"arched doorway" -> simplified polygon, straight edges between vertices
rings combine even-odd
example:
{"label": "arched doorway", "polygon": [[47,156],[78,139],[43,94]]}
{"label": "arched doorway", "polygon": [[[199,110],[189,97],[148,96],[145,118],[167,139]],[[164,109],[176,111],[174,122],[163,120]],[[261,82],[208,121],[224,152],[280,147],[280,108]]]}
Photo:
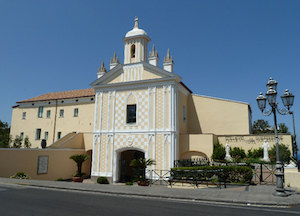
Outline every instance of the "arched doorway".
{"label": "arched doorway", "polygon": [[137,170],[136,168],[130,166],[130,162],[134,159],[144,158],[145,156],[144,152],[143,152],[136,150],[127,150],[120,153],[119,167],[119,171],[120,175],[119,180],[121,182],[126,182],[133,181],[135,176],[136,176],[138,171]]}

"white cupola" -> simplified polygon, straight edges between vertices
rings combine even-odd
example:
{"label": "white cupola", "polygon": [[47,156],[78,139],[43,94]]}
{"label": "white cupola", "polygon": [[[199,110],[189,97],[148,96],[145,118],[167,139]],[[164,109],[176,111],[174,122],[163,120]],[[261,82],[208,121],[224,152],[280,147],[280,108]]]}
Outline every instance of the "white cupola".
{"label": "white cupola", "polygon": [[123,38],[124,44],[124,64],[138,63],[139,62],[147,61],[147,54],[148,42],[152,40],[148,37],[146,32],[138,27],[138,19],[136,16],[135,20],[135,24],[133,29],[126,34],[124,40]]}

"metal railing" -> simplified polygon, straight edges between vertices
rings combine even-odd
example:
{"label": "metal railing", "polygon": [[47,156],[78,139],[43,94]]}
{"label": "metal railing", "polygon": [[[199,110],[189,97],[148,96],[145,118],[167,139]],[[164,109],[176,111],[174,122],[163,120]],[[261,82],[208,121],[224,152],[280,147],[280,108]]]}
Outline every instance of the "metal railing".
{"label": "metal railing", "polygon": [[208,158],[195,158],[197,159],[192,159],[176,160],[174,162],[174,167],[189,167],[202,166],[206,166],[210,165],[210,162]]}

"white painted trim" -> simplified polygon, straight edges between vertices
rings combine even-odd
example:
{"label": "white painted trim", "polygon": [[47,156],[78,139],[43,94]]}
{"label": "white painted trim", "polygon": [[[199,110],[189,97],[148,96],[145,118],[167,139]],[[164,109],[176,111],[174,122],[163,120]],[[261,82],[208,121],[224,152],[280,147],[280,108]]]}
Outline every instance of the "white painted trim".
{"label": "white painted trim", "polygon": [[153,90],[153,130],[156,130],[156,87],[154,87]]}
{"label": "white painted trim", "polygon": [[[149,134],[157,133],[155,134],[167,133],[171,133],[171,132],[175,133],[177,131],[163,130],[157,129],[155,132],[150,130],[133,130],[135,131],[131,130],[115,130],[113,133],[115,134],[124,134],[122,133],[129,134],[135,134],[135,133],[137,134],[142,133],[146,134],[151,133]],[[94,132],[94,134],[112,134],[112,133],[111,131],[107,132],[109,131],[96,131],[98,132]]]}
{"label": "white painted trim", "polygon": [[166,127],[166,108],[167,110],[166,105],[166,86],[163,86],[163,128],[165,131]]}
{"label": "white painted trim", "polygon": [[172,123],[172,87],[170,84],[169,89],[169,124],[168,126],[169,130],[172,130],[172,125],[171,127]]}
{"label": "white painted trim", "polygon": [[153,134],[148,134],[148,139],[147,154],[147,158],[145,159],[149,159],[150,158],[150,154],[151,144]]}
{"label": "white painted trim", "polygon": [[152,129],[151,128],[151,88],[148,88],[148,130]]}
{"label": "white painted trim", "polygon": [[95,154],[96,148],[96,141],[98,137],[98,135],[93,135],[93,143],[92,158],[92,166],[91,171],[92,169],[92,175],[95,171],[95,165],[96,161],[95,158],[96,152]]}
{"label": "white painted trim", "polygon": [[[156,162],[156,136],[157,135],[153,134],[153,158]],[[156,169],[156,165],[154,163],[153,167],[154,171]]]}
{"label": "white painted trim", "polygon": [[100,112],[99,127],[99,131],[101,131],[102,127],[102,114],[103,100],[103,92],[100,92],[100,100],[101,98],[100,103]]}
{"label": "white painted trim", "polygon": [[112,134],[111,139],[111,161],[110,159],[111,163],[111,171],[113,174],[114,170],[113,164],[114,158],[114,137]]}
{"label": "white painted trim", "polygon": [[116,96],[116,91],[113,91],[113,112],[112,119],[113,117],[112,122],[112,129],[114,132],[115,128],[115,110]]}
{"label": "white painted trim", "polygon": [[97,129],[98,121],[98,101],[99,93],[98,91],[95,95],[95,110],[94,125],[94,131],[98,130]]}
{"label": "white painted trim", "polygon": [[106,151],[106,157],[105,166],[106,164],[105,170],[107,174],[108,171],[109,157],[109,145],[111,137],[111,135],[107,135]]}
{"label": "white painted trim", "polygon": [[172,156],[172,135],[171,135],[168,137],[169,141],[168,139],[169,143],[169,169],[171,169],[172,165],[171,166]]}
{"label": "white painted trim", "polygon": [[111,115],[110,117],[111,109],[111,98],[112,92],[108,92],[108,101],[109,99],[108,104],[108,113],[107,128],[108,132],[110,129],[110,119]]}
{"label": "white painted trim", "polygon": [[163,169],[166,170],[166,160],[167,156],[166,147],[166,143],[169,135],[168,134],[164,134],[163,150]]}
{"label": "white painted trim", "polygon": [[97,157],[98,161],[98,165],[97,168],[98,172],[100,172],[100,168],[101,154],[101,134],[99,134],[98,139],[98,159]]}
{"label": "white painted trim", "polygon": [[118,154],[115,150],[114,152],[113,167],[113,173],[112,171],[113,175],[113,182],[116,182],[119,177],[118,174],[117,166],[118,168],[117,163]]}

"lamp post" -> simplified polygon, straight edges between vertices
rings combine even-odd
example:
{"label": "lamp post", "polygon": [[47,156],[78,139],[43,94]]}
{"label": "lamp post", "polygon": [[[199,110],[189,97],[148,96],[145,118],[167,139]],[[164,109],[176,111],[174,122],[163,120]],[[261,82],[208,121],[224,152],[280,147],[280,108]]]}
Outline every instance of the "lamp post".
{"label": "lamp post", "polygon": [[294,95],[287,90],[286,90],[284,94],[281,97],[284,105],[288,110],[289,114],[293,115],[292,116],[293,126],[293,133],[294,137],[293,142],[293,158],[294,156],[297,162],[297,167],[298,165],[298,156],[297,151],[296,134],[295,129],[294,112],[289,110],[293,103],[294,99]]}
{"label": "lamp post", "polygon": [[[277,92],[277,81],[270,78],[270,79],[267,84],[268,89],[265,97],[261,91],[260,95],[256,98],[258,105],[258,106],[261,111],[265,116],[270,116],[273,112],[274,118],[274,127],[276,147],[276,170],[275,174],[276,178],[276,190],[274,194],[276,196],[280,196],[282,197],[287,196],[284,189],[283,179],[284,179],[283,165],[280,160],[279,153],[278,131],[277,130],[277,115],[276,117],[277,112],[282,115],[286,115],[291,113],[290,108],[292,107],[294,99],[294,95],[293,95],[286,90],[286,92],[281,96],[284,106],[288,108],[288,110],[287,110],[283,108],[279,109],[277,105],[279,104],[276,102]],[[266,99],[271,107],[271,110],[265,109],[266,107]]]}

